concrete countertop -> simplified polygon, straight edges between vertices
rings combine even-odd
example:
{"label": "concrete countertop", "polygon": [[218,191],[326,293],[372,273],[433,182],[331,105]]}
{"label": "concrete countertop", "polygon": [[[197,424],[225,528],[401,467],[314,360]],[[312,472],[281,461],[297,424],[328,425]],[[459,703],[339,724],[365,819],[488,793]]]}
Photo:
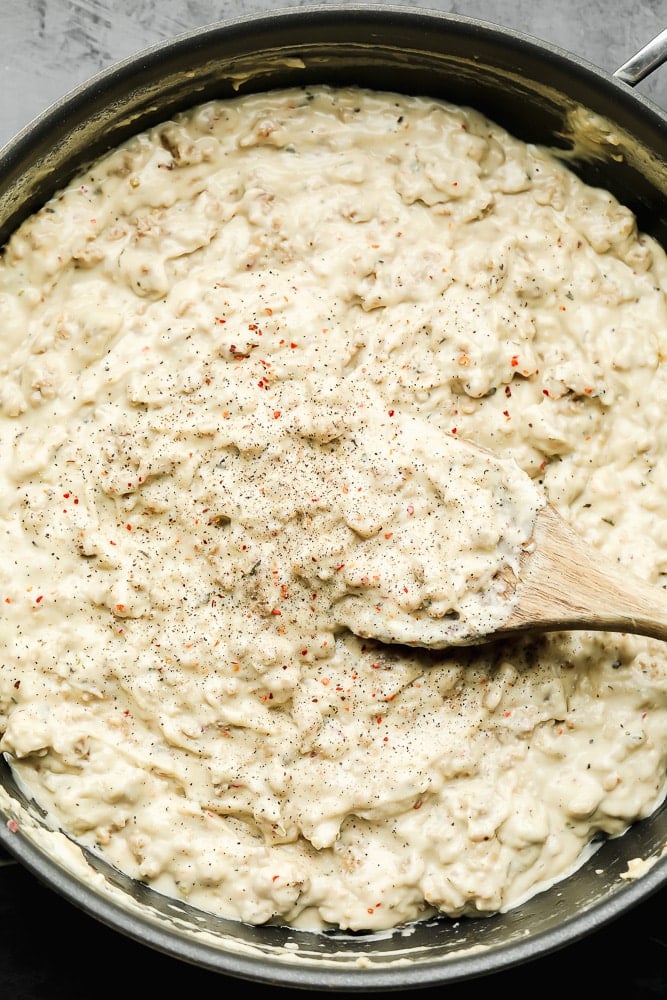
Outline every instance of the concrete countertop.
{"label": "concrete countertop", "polygon": [[[102,69],[162,39],[224,19],[270,11],[288,4],[257,0],[228,0],[227,4],[206,0],[39,0],[0,0],[2,27],[2,58],[0,68],[0,146],[54,101]],[[555,45],[611,74],[667,25],[667,0],[549,0],[468,0],[462,3],[433,0],[420,6],[480,19],[521,31]],[[639,91],[667,111],[667,66],[636,86]],[[402,6],[419,6],[414,1]],[[303,0],[291,6],[305,6]]]}
{"label": "concrete countertop", "polygon": [[[105,0],[0,0],[1,35],[0,88],[0,147],[51,104],[97,72],[165,38],[221,20],[286,7],[261,0]],[[86,1000],[100,994],[100,983],[131,998],[150,983],[154,991],[163,980],[168,984],[166,995],[238,988],[244,985],[155,953],[96,923],[46,888],[13,861],[0,857],[0,996],[28,1000]],[[589,991],[636,1000],[667,997],[667,938],[663,927],[667,897],[665,889],[607,927],[555,954],[481,980],[447,986],[447,1000],[470,1000],[491,989],[515,996],[540,995],[550,983],[556,989]],[[611,74],[667,25],[667,0],[469,0],[465,3],[434,0],[421,6],[475,18],[521,31],[553,44]],[[637,86],[637,90],[667,111],[667,64]],[[293,999],[297,992],[276,986],[252,986],[253,992],[270,1000]],[[442,988],[419,990],[420,998],[441,996]]]}

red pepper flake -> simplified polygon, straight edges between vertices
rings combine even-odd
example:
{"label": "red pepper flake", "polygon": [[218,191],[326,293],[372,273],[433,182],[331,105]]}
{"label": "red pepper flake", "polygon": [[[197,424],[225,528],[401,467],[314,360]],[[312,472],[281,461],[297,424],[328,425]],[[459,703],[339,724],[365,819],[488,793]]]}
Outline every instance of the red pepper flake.
{"label": "red pepper flake", "polygon": [[298,344],[295,342],[290,342],[290,348],[293,349],[297,348]]}
{"label": "red pepper flake", "polygon": [[6,823],[7,828],[10,832],[15,834],[19,831],[19,827],[16,821],[12,819],[8,819]]}
{"label": "red pepper flake", "polygon": [[41,603],[43,599],[43,595],[40,595],[35,598],[35,603]]}
{"label": "red pepper flake", "polygon": [[127,531],[132,531],[132,525],[129,523],[127,523],[126,526],[125,525]]}
{"label": "red pepper flake", "polygon": [[414,514],[414,506],[412,505],[408,505],[407,508],[407,512],[409,516],[413,516]]}
{"label": "red pepper flake", "polygon": [[67,492],[63,494],[63,497],[68,500],[71,494],[68,492]]}
{"label": "red pepper flake", "polygon": [[281,616],[282,612],[278,609],[272,609],[271,614],[274,616]]}
{"label": "red pepper flake", "polygon": [[508,410],[504,410],[503,413],[504,416],[508,419],[510,419],[510,414]]}
{"label": "red pepper flake", "polygon": [[543,389],[542,392],[544,396],[549,397],[551,396],[550,390],[548,389]]}
{"label": "red pepper flake", "polygon": [[395,411],[394,409],[390,409],[388,412],[388,414],[391,418],[392,417],[395,415]]}
{"label": "red pepper flake", "polygon": [[453,427],[450,432],[454,435],[456,435],[458,430],[458,428],[457,427]]}
{"label": "red pepper flake", "polygon": [[272,881],[275,882],[279,879],[280,876],[277,874],[273,876],[272,877]]}
{"label": "red pepper flake", "polygon": [[338,572],[344,568],[345,564],[346,563],[341,563],[335,567],[335,571]]}
{"label": "red pepper flake", "polygon": [[281,411],[279,410],[275,410],[273,413],[273,418],[276,419],[280,418],[281,414]]}
{"label": "red pepper flake", "polygon": [[504,390],[506,397],[511,397],[512,393],[511,394],[511,389],[509,385],[506,385]]}
{"label": "red pepper flake", "polygon": [[387,540],[391,539],[393,535],[393,532],[389,531],[384,533],[384,538]]}
{"label": "red pepper flake", "polygon": [[423,800],[419,800],[413,805],[412,809],[417,810],[421,808],[423,804]]}
{"label": "red pepper flake", "polygon": [[215,322],[219,324],[224,324],[226,323],[226,319],[221,317],[215,317]]}
{"label": "red pepper flake", "polygon": [[378,724],[382,724],[383,720],[382,716],[378,716],[376,719],[376,723]]}
{"label": "red pepper flake", "polygon": [[6,604],[8,604],[12,603],[12,599],[9,597],[5,597],[4,601],[5,601]]}
{"label": "red pepper flake", "polygon": [[517,367],[519,363],[519,356],[517,355],[512,355],[510,363],[512,367]]}

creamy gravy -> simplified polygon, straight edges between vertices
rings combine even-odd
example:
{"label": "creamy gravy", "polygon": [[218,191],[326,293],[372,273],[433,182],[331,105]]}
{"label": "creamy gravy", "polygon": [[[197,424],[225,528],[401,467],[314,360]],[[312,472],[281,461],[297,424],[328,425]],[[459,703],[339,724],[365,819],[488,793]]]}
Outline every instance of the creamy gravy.
{"label": "creamy gravy", "polygon": [[[0,300],[5,348],[0,375],[0,516],[5,542],[1,581],[0,745],[23,782],[60,828],[137,879],[208,910],[250,921],[379,930],[437,911],[453,916],[491,913],[512,905],[573,870],[598,833],[614,835],[654,809],[663,796],[667,747],[667,663],[663,644],[637,637],[578,632],[439,654],[363,642],[343,627],[349,602],[391,601],[401,615],[495,615],[494,576],[528,541],[538,495],[549,499],[590,543],[651,582],[663,584],[667,570],[666,256],[609,194],[586,187],[545,152],[518,141],[475,112],[422,98],[314,87],[206,104],[123,145],[74,181],[14,234],[0,264]],[[465,439],[500,457],[491,470],[468,460]]]}

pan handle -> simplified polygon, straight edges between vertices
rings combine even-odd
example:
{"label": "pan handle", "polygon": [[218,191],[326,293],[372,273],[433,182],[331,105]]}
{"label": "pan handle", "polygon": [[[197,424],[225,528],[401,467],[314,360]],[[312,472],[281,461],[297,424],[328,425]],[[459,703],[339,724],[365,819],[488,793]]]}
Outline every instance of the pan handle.
{"label": "pan handle", "polygon": [[636,85],[667,60],[667,27],[639,50],[639,51],[616,70],[612,76],[632,86]]}

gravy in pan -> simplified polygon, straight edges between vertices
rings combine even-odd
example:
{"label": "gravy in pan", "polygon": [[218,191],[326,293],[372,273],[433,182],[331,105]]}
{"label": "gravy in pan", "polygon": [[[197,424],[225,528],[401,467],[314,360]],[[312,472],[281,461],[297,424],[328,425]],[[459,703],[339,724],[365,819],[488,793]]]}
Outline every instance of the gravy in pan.
{"label": "gravy in pan", "polygon": [[[132,139],[79,176],[14,233],[0,263],[0,303],[4,346],[0,372],[0,607],[0,749],[55,825],[135,878],[207,910],[247,921],[362,930],[388,928],[438,911],[453,916],[493,914],[576,868],[597,834],[615,835],[654,810],[663,797],[667,748],[667,656],[664,645],[641,637],[582,632],[437,653],[359,640],[335,618],[341,595],[377,594],[405,612],[492,614],[498,556],[511,560],[530,534],[535,503],[513,487],[526,477],[595,547],[654,584],[667,573],[667,256],[610,194],[586,186],[546,152],[519,141],[474,111],[418,97],[316,86],[208,103]],[[502,477],[469,463],[463,438],[482,446],[504,462]],[[435,497],[449,512],[433,531]]]}

